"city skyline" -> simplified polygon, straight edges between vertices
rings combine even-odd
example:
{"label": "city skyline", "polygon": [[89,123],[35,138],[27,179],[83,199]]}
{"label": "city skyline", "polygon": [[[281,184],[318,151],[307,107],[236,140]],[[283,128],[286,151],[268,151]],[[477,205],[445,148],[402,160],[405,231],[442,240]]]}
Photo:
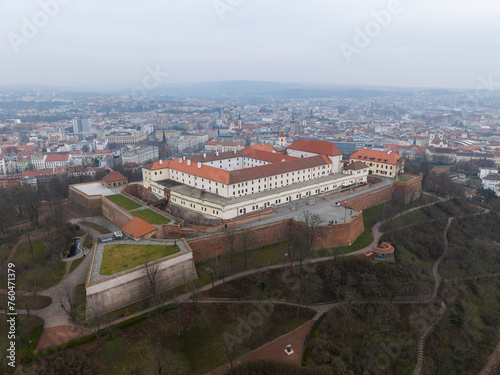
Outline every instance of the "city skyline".
{"label": "city skyline", "polygon": [[0,1],[0,48],[3,52],[0,85],[37,85],[90,88],[122,88],[148,85],[158,87],[178,82],[245,81],[295,82],[347,85],[460,88],[493,90],[500,88],[499,53],[493,47],[500,5],[489,1],[470,2],[445,0],[437,4],[428,0],[417,2],[392,0],[386,1],[359,1],[354,4],[346,4],[336,1],[315,0],[307,3],[276,1],[271,4],[261,1],[214,0],[203,2],[194,0],[168,2],[150,1],[139,4],[125,4],[110,0],[104,4],[92,0],[84,3],[65,0],[41,0],[19,3],[9,0]]}

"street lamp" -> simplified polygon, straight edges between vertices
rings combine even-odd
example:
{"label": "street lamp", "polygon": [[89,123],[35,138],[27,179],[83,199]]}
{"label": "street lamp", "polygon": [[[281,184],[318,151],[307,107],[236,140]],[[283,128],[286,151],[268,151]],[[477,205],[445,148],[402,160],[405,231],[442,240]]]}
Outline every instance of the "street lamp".
{"label": "street lamp", "polygon": [[283,270],[285,267],[285,260],[288,255],[289,257],[289,255],[287,252],[284,256],[283,263]]}

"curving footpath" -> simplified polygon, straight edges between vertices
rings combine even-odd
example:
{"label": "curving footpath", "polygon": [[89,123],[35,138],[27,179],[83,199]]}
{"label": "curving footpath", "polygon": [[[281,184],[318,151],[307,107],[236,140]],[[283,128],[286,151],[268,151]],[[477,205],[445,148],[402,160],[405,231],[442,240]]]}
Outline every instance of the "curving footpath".
{"label": "curving footpath", "polygon": [[[37,346],[37,350],[69,341],[78,336],[93,333],[87,328],[71,326],[67,315],[61,307],[62,299],[65,290],[69,287],[73,289],[84,280],[91,262],[91,252],[82,262],[73,272],[65,277],[59,284],[44,291],[39,294],[51,297],[53,301],[51,305],[43,309],[33,311],[33,314],[45,320],[44,330]],[[448,247],[447,233],[454,217],[448,219],[448,223],[443,231],[444,245],[443,252],[434,264],[432,271],[435,282],[432,294],[428,296],[414,296],[407,300],[392,300],[354,301],[350,303],[380,303],[421,304],[437,301],[441,302],[441,309],[430,324],[423,330],[418,340],[418,355],[414,375],[420,374],[422,370],[426,337],[433,329],[446,310],[446,306],[442,300],[437,298],[437,294],[442,281],[438,271],[441,262],[446,254]],[[311,326],[317,318],[343,302],[329,302],[307,306],[301,303],[301,307],[316,311],[316,317],[292,331],[244,355],[241,360],[269,358],[270,352],[276,350],[275,346],[281,348],[287,340],[296,340],[299,335],[303,343],[303,332],[309,333]],[[214,282],[214,286],[264,271],[283,268],[283,263],[242,272]],[[298,306],[296,303],[274,300],[242,301],[227,299],[198,299],[196,303],[268,303]],[[370,245],[360,250],[338,256],[349,256],[365,253],[378,243],[382,235],[379,228],[385,221],[380,221],[373,226],[372,231],[373,240]],[[194,293],[199,293],[211,289],[212,285],[208,284],[199,288],[195,291],[186,293],[178,297],[178,303],[190,303]],[[334,259],[336,255],[304,260],[302,264],[312,264]],[[116,320],[110,323],[115,324],[155,309],[155,306]],[[400,216],[437,203],[447,199],[440,200],[406,210],[400,213]],[[100,235],[97,231],[86,227],[87,232],[96,237]],[[227,364],[209,374],[216,374],[227,368]],[[163,305],[172,304],[175,300],[167,300]],[[474,215],[489,213],[488,209]],[[23,314],[23,310],[17,312]]]}

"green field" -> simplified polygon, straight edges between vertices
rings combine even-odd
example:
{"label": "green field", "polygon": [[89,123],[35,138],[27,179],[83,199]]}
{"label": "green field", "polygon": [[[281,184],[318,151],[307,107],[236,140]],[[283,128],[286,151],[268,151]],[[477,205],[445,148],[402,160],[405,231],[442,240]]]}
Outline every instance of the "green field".
{"label": "green field", "polygon": [[50,255],[44,242],[40,240],[36,241],[32,241],[33,255],[35,260],[34,264],[31,254],[30,247],[28,242],[24,242],[20,244],[11,262],[15,264],[16,268],[16,277],[17,281],[16,288],[20,290],[28,290],[32,284],[32,280],[36,277],[39,283],[39,288],[44,289],[48,288],[58,283],[64,275],[66,266],[64,262],[57,260],[51,261]]}
{"label": "green field", "polygon": [[151,224],[156,225],[168,224],[171,220],[165,216],[161,215],[154,211],[150,209],[144,209],[142,210],[136,210],[131,212],[133,215],[138,217]]}
{"label": "green field", "polygon": [[98,224],[91,222],[85,221],[81,221],[80,224],[84,225],[93,229],[103,234],[106,234],[111,232],[111,231],[103,227]]}
{"label": "green field", "polygon": [[128,211],[134,210],[141,207],[141,205],[134,201],[122,195],[118,194],[114,195],[106,196],[106,198],[122,208]]}
{"label": "green field", "polygon": [[165,245],[139,245],[117,244],[104,246],[103,258],[102,260],[100,273],[103,275],[112,275],[119,272],[138,266],[147,262],[156,260],[178,252],[180,250],[175,250],[173,245],[168,245],[168,252],[166,249]]}

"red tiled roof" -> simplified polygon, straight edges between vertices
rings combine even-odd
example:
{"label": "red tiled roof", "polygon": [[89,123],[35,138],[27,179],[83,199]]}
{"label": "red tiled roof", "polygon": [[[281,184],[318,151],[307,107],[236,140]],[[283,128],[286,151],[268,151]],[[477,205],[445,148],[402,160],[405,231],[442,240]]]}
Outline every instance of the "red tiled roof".
{"label": "red tiled roof", "polygon": [[255,149],[246,148],[242,150],[244,158],[245,157],[265,161],[272,163],[275,163],[284,161],[288,161],[298,159],[297,157],[286,155],[276,152],[269,152],[261,150]]}
{"label": "red tiled roof", "polygon": [[366,164],[360,161],[354,161],[346,166],[344,169],[349,170],[360,170],[364,169],[369,168]]}
{"label": "red tiled roof", "polygon": [[270,145],[266,144],[261,144],[263,145],[252,145],[247,147],[246,149],[251,149],[265,151],[270,152],[277,151],[275,148]]}
{"label": "red tiled roof", "polygon": [[64,161],[68,161],[68,155],[47,155],[46,162],[51,162]]}
{"label": "red tiled roof", "polygon": [[[180,164],[177,159],[165,161],[161,164],[155,162],[150,170],[155,170],[168,168],[172,170],[193,175],[198,177],[207,179],[225,184],[230,184],[262,178],[284,173],[292,172],[297,170],[321,166],[331,164],[331,160],[327,156],[321,155],[305,158],[295,158],[287,160],[284,162],[277,162],[265,165],[246,168],[238,170],[228,171],[214,167],[202,164],[198,167],[198,163],[192,161],[190,166],[187,160],[182,160]],[[284,158],[284,155],[276,154],[278,156]]]}
{"label": "red tiled roof", "polygon": [[342,153],[333,143],[325,141],[315,140],[297,139],[292,145],[288,146],[288,150],[289,149],[307,152],[319,154],[323,155],[334,156],[342,155]]}
{"label": "red tiled roof", "polygon": [[400,156],[396,153],[390,151],[378,150],[369,149],[363,148],[354,153],[350,158],[355,159],[371,162],[369,161],[396,165],[400,161]]}
{"label": "red tiled roof", "polygon": [[103,181],[107,183],[115,182],[119,181],[128,180],[127,177],[124,176],[120,173],[116,171],[113,171],[104,177],[102,180]]}
{"label": "red tiled roof", "polygon": [[143,236],[156,230],[157,228],[153,225],[149,223],[138,217],[135,217],[131,220],[124,226],[120,229],[125,233],[128,234],[135,238],[139,238]]}
{"label": "red tiled roof", "polygon": [[54,173],[53,169],[42,169],[44,170],[28,171],[23,171],[22,173],[22,177],[25,178],[31,178],[41,176],[46,176],[53,175]]}
{"label": "red tiled roof", "polygon": [[388,243],[386,242],[382,242],[380,245],[376,246],[373,247],[372,250],[374,253],[379,253],[390,254],[394,252],[394,247]]}
{"label": "red tiled roof", "polygon": [[231,171],[229,184],[232,184],[276,175],[295,171],[310,168],[331,164],[331,160],[326,155],[318,155],[313,157],[303,158],[297,158],[293,160],[282,162],[247,168]]}
{"label": "red tiled roof", "polygon": [[188,166],[188,161],[183,159],[181,163],[178,162],[178,159],[173,159],[175,160],[164,161],[162,166],[157,162],[154,163],[152,170],[159,169],[163,168],[155,168],[156,165],[161,166],[164,168],[169,168],[172,170],[190,174],[203,178],[218,182],[225,184],[228,184],[230,175],[228,171],[210,166],[201,164],[199,169],[197,162],[191,162],[191,165]]}

